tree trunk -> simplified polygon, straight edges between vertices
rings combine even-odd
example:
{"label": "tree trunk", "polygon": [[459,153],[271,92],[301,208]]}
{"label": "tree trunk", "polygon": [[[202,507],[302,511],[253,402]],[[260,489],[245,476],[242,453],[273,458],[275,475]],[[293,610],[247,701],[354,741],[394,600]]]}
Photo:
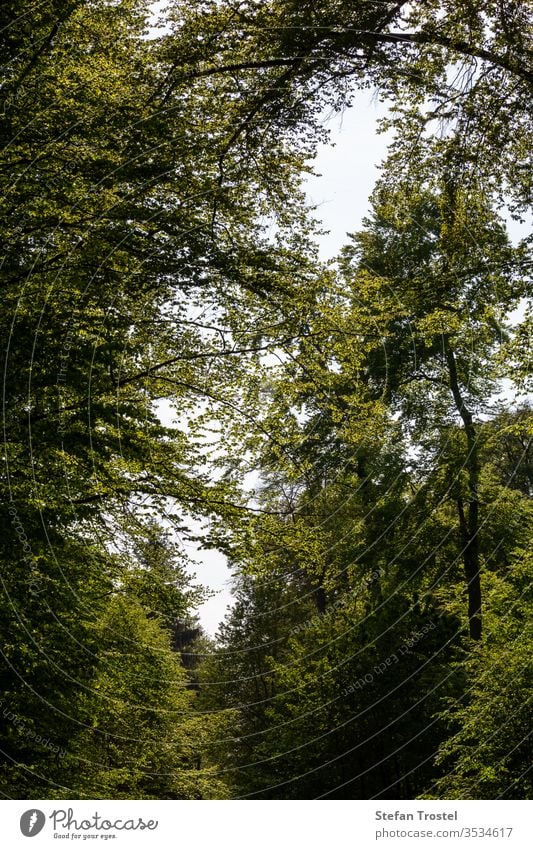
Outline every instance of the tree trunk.
{"label": "tree trunk", "polygon": [[[471,527],[475,525],[477,534],[477,518],[472,521],[472,509],[474,505],[470,503],[468,511],[468,519],[465,514],[463,501],[460,497],[457,502],[458,508],[461,540],[463,547],[462,554],[468,593],[468,607],[469,633],[472,640],[480,640],[482,632],[481,605],[481,588],[478,545],[477,535],[472,536]],[[477,514],[477,503],[475,507]]]}
{"label": "tree trunk", "polygon": [[467,583],[469,632],[471,639],[480,641],[482,633],[482,599],[479,556],[479,503],[478,494],[479,472],[479,461],[477,447],[477,436],[471,412],[467,408],[461,393],[457,372],[455,356],[446,338],[445,343],[445,352],[448,369],[450,387],[457,410],[462,419],[467,445],[467,452],[464,463],[468,476],[468,498],[466,511],[464,501],[461,496],[457,502],[464,569]]}
{"label": "tree trunk", "polygon": [[315,603],[318,614],[322,615],[325,614],[327,606],[327,600],[326,593],[321,582],[316,588],[314,594]]}

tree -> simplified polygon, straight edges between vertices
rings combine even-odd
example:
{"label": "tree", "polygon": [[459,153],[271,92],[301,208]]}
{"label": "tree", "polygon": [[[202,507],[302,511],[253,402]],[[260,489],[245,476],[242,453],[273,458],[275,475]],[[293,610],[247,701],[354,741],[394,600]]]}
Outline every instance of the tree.
{"label": "tree", "polygon": [[216,776],[217,768],[205,761],[205,747],[223,731],[224,723],[217,718],[195,714],[193,702],[197,694],[188,688],[188,678],[177,654],[172,651],[169,634],[156,621],[148,619],[140,606],[126,596],[117,596],[110,601],[104,615],[97,624],[98,666],[90,687],[83,698],[82,714],[87,718],[62,764],[61,783],[78,794],[98,798],[154,798],[187,799],[220,798],[225,796],[224,784]]}
{"label": "tree", "polygon": [[441,746],[438,758],[447,771],[426,793],[431,798],[461,798],[465,799],[494,798],[529,799],[532,791],[530,773],[531,754],[530,707],[530,628],[527,621],[527,611],[530,604],[531,572],[530,555],[518,549],[504,579],[492,572],[488,581],[486,609],[486,640],[464,661],[469,685],[462,699],[450,704],[444,715],[450,729],[449,736]]}
{"label": "tree", "polygon": [[[356,250],[345,252],[345,269],[349,269],[352,256],[356,254],[359,268],[352,285],[359,312],[368,313],[379,320],[373,304],[385,297],[390,311],[380,327],[385,343],[374,364],[374,379],[407,424],[419,446],[432,451],[431,444],[437,448],[436,462],[450,453],[446,445],[453,440],[460,452],[448,469],[448,494],[456,501],[460,541],[468,592],[468,613],[470,636],[477,641],[481,637],[480,520],[479,482],[480,474],[479,446],[480,434],[474,415],[489,411],[498,376],[503,376],[495,358],[506,332],[505,319],[527,289],[523,248],[513,249],[506,238],[505,230],[485,198],[474,196],[450,182],[432,199],[425,189],[417,191],[409,181],[395,189],[385,185],[377,190],[375,212],[368,231],[356,236]],[[454,435],[454,416],[462,423],[458,441]]]}
{"label": "tree", "polygon": [[[478,677],[492,653],[481,637],[481,588],[487,586],[488,621],[492,621],[493,586],[512,598],[516,549],[526,545],[530,530],[527,477],[529,411],[507,412],[494,397],[501,379],[512,374],[501,366],[502,352],[515,332],[505,319],[528,289],[526,246],[513,247],[488,199],[451,184],[403,182],[386,173],[374,196],[373,214],[342,254],[338,279],[325,273],[313,291],[306,332],[284,347],[285,356],[252,395],[254,415],[261,414],[248,444],[256,453],[265,478],[258,517],[235,552],[240,569],[255,576],[241,585],[243,595],[224,631],[213,679],[231,681],[231,706],[239,711],[239,736],[228,748],[238,795],[266,798],[355,797],[412,798],[432,788],[464,787],[444,773],[445,752],[464,769],[471,747],[501,752],[506,743],[497,737],[493,748],[487,724],[469,723],[469,734],[446,739],[451,722],[456,729],[464,713],[446,709],[457,700],[473,718],[477,711]],[[285,623],[281,648],[275,606],[304,616],[294,627]],[[524,763],[523,749],[504,775],[517,777]],[[277,588],[276,603],[266,601],[269,582]],[[223,692],[214,703],[225,710],[230,706]],[[523,725],[521,712],[515,736],[518,745]],[[516,700],[525,698],[522,677]]]}
{"label": "tree", "polygon": [[[176,594],[165,585],[169,566],[160,562],[125,573],[110,554],[126,522],[126,537],[148,511],[160,523],[169,514],[177,531],[185,532],[184,516],[230,518],[243,510],[234,482],[209,480],[198,454],[203,432],[201,401],[208,400],[213,410],[226,385],[240,380],[246,364],[245,351],[255,356],[254,337],[233,335],[233,312],[253,303],[293,261],[267,243],[262,214],[279,215],[286,232],[295,221],[288,198],[296,163],[277,142],[271,149],[268,162],[280,165],[273,182],[236,152],[226,163],[238,188],[217,188],[215,136],[224,138],[233,119],[230,109],[213,109],[209,86],[179,88],[163,109],[156,96],[169,70],[162,43],[148,32],[148,4],[139,0],[7,5],[2,11],[4,60],[0,102],[3,118],[0,161],[2,250],[3,432],[5,475],[0,488],[9,513],[4,517],[2,626],[5,666],[2,673],[6,708],[33,723],[40,714],[45,733],[66,749],[77,726],[60,718],[80,709],[75,687],[86,686],[98,667],[94,624],[86,611],[113,591],[119,574],[134,619],[137,604],[165,608],[168,615],[179,616],[194,597],[179,574]],[[22,794],[36,795],[33,772],[41,769],[41,758],[31,741],[7,727],[5,757],[9,778]],[[157,412],[157,402],[170,396],[181,417],[192,420],[189,439],[180,427],[164,427]],[[46,751],[40,773],[43,782],[54,780],[55,770]],[[101,600],[93,608],[96,619],[107,614]],[[16,781],[9,765],[19,763]],[[243,353],[243,367],[231,365]]]}
{"label": "tree", "polygon": [[[313,0],[303,3],[271,1],[263,3],[245,2],[234,8],[233,4],[206,3],[191,12],[184,3],[176,15],[176,28],[167,41],[176,58],[167,79],[167,94],[185,78],[194,81],[209,79],[216,90],[235,80],[241,97],[239,119],[227,141],[227,147],[269,136],[272,126],[280,133],[300,133],[300,143],[309,144],[309,129],[315,135],[326,105],[339,109],[348,104],[355,87],[378,86],[383,98],[390,98],[396,115],[392,117],[404,163],[416,152],[416,159],[424,158],[424,137],[430,136],[429,153],[434,160],[454,148],[475,181],[471,187],[490,186],[501,199],[510,192],[517,210],[526,208],[531,199],[530,165],[531,125],[527,110],[533,79],[531,73],[530,8],[525,0],[510,2],[402,2],[334,2],[326,6]],[[208,33],[191,52],[187,37],[193,29]]]}

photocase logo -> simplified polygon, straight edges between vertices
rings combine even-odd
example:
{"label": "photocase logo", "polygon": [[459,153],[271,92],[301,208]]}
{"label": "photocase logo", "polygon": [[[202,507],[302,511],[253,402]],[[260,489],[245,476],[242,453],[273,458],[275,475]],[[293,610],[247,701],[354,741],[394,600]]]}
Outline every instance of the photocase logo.
{"label": "photocase logo", "polygon": [[22,814],[20,821],[20,828],[23,835],[27,837],[33,837],[40,833],[45,824],[46,818],[43,812],[37,809],[31,809]]}

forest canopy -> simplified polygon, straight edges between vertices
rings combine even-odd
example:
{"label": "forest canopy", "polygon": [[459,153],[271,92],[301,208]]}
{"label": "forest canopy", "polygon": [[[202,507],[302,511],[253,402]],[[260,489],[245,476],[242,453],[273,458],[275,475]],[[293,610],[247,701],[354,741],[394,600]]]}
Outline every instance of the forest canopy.
{"label": "forest canopy", "polygon": [[[0,792],[4,798],[217,799],[532,798],[530,717],[533,436],[531,365],[531,235],[524,235],[532,198],[532,18],[529,2],[338,0],[208,0],[152,4],[139,0],[21,0],[0,9],[0,181],[3,458],[0,621]],[[391,138],[363,223],[345,220],[346,245],[330,262],[319,259],[320,224],[304,190],[319,145],[329,142],[324,116],[344,113],[365,89],[388,107],[379,129]],[[214,639],[203,632],[196,610],[210,592],[188,551],[213,548],[232,569],[234,603]]]}

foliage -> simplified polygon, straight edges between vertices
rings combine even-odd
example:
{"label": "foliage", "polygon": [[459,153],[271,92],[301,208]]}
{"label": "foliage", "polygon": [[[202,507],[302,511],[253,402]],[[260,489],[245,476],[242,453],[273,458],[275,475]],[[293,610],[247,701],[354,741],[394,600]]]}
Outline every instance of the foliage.
{"label": "foliage", "polygon": [[[22,798],[411,798],[529,796],[526,722],[531,513],[530,294],[531,238],[512,244],[505,221],[524,218],[531,195],[531,51],[527,2],[330,1],[169,2],[158,28],[147,0],[26,0],[2,4],[0,42],[4,62],[0,84],[0,200],[3,367],[3,462],[0,550],[2,663],[0,792]],[[366,219],[334,263],[317,261],[317,227],[301,186],[325,131],[324,115],[348,107],[355,91],[370,88],[391,107],[380,127],[393,137]],[[235,604],[214,643],[202,634],[194,611],[207,595],[193,577],[182,543],[216,547],[230,558],[235,574]],[[253,493],[244,485],[251,470],[257,482]]]}

